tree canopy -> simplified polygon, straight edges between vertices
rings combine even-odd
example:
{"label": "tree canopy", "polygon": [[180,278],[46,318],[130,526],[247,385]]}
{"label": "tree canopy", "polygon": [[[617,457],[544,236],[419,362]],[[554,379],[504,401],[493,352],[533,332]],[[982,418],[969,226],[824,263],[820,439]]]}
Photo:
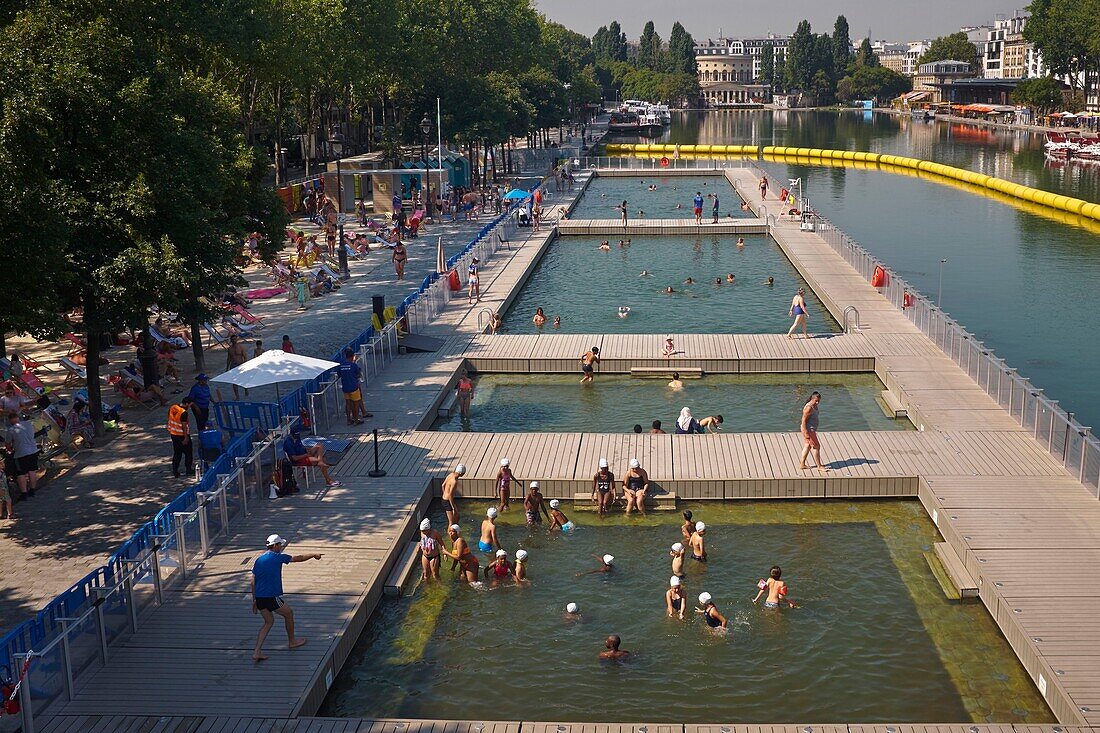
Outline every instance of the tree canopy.
{"label": "tree canopy", "polygon": [[1041,112],[1049,112],[1058,110],[1065,106],[1065,97],[1063,84],[1051,77],[1039,77],[1022,80],[1012,92],[1012,99],[1014,103],[1026,106]]}
{"label": "tree canopy", "polygon": [[1100,28],[1097,21],[1100,16],[1100,0],[1033,0],[1028,9],[1032,15],[1023,30],[1025,38],[1033,43],[1041,53],[1044,61],[1055,74],[1068,75],[1073,88],[1080,90],[1086,99],[1090,95],[1095,78],[1100,72]]}
{"label": "tree canopy", "polygon": [[972,71],[980,76],[982,72],[982,63],[975,45],[971,43],[965,32],[957,32],[949,35],[936,38],[918,60],[918,66],[924,64],[938,61],[951,60],[969,63]]}

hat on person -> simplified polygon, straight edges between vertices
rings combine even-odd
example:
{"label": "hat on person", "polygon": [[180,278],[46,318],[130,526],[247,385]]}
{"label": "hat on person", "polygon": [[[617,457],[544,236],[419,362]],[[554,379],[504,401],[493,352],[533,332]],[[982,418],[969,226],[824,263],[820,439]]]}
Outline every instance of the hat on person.
{"label": "hat on person", "polygon": [[419,526],[420,530],[424,531],[430,529],[431,525],[430,519],[426,518],[421,521]]}
{"label": "hat on person", "polygon": [[704,592],[699,595],[698,599],[700,604],[706,605],[712,601],[712,597],[710,593]]}
{"label": "hat on person", "polygon": [[503,467],[508,467],[510,464],[510,460],[507,458],[502,458],[499,464]]}
{"label": "hat on person", "polygon": [[670,586],[676,587],[681,585],[681,580],[679,576],[673,575],[670,579]]}
{"label": "hat on person", "polygon": [[285,545],[286,543],[284,538],[277,534],[272,534],[267,537],[266,544],[267,547],[272,547],[278,545]]}
{"label": "hat on person", "polygon": [[501,557],[506,557],[508,553],[504,550],[499,548],[496,552],[496,557],[500,558]]}
{"label": "hat on person", "polygon": [[208,376],[203,372],[201,372],[195,377],[196,381],[204,381],[208,379]]}
{"label": "hat on person", "polygon": [[695,525],[695,530],[700,533],[704,532],[706,528],[705,522],[699,521]]}
{"label": "hat on person", "polygon": [[496,507],[489,507],[486,512],[486,515],[490,518],[495,518],[498,513]]}
{"label": "hat on person", "polygon": [[614,560],[614,556],[609,554],[605,554],[602,558],[603,563],[606,565],[612,565]]}
{"label": "hat on person", "polygon": [[516,551],[516,558],[519,562],[527,559],[528,554],[526,550],[522,549]]}
{"label": "hat on person", "polygon": [[636,468],[640,467],[640,463],[637,458],[631,458],[629,464],[630,468]]}
{"label": "hat on person", "polygon": [[450,525],[449,529],[453,530],[460,533],[461,529],[460,525],[456,523],[457,524],[454,524]]}
{"label": "hat on person", "polygon": [[549,503],[550,507],[553,509],[557,509],[560,505],[560,501],[557,499],[552,499]]}
{"label": "hat on person", "polygon": [[467,469],[465,465],[460,463],[456,467],[455,472],[459,474],[463,474],[465,473]]}
{"label": "hat on person", "polygon": [[679,552],[683,551],[684,547],[682,543],[676,541],[671,547],[672,552]]}
{"label": "hat on person", "polygon": [[300,435],[301,431],[301,430],[300,426],[296,425],[292,427],[291,428],[289,432],[292,435]]}
{"label": "hat on person", "polygon": [[536,489],[539,488],[539,482],[537,481],[531,481],[530,484],[530,488]]}
{"label": "hat on person", "polygon": [[599,460],[599,468],[603,469],[604,468],[608,468],[608,462],[606,458],[602,457]]}
{"label": "hat on person", "polygon": [[566,612],[571,614],[579,612],[579,606],[574,602],[569,602],[566,607]]}

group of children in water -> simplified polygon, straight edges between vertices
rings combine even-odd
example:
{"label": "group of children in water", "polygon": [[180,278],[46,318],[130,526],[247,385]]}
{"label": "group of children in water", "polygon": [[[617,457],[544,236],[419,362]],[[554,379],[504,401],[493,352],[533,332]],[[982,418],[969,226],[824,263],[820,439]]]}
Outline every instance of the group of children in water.
{"label": "group of children in water", "polygon": [[[520,584],[530,582],[527,565],[529,555],[526,549],[515,551],[515,562],[511,561],[498,536],[496,518],[510,507],[508,488],[512,482],[523,485],[511,472],[509,459],[504,458],[498,473],[498,483],[504,487],[498,505],[488,507],[480,524],[476,550],[492,556],[482,573],[479,560],[470,544],[462,535],[456,501],[466,467],[460,463],[443,481],[442,503],[448,522],[447,536],[452,546],[448,549],[428,518],[421,521],[418,548],[422,565],[422,580],[440,580],[440,569],[444,555],[452,560],[451,570],[463,581],[472,584],[485,582],[495,586],[510,579]],[[687,592],[684,586],[687,561],[707,563],[707,527],[703,521],[695,521],[691,510],[685,510],[680,528],[682,541],[673,543],[669,551],[672,573],[664,598],[667,617],[684,620],[688,608]],[[530,529],[546,522],[550,532],[572,533],[576,525],[563,513],[559,499],[544,500],[538,481],[531,481],[523,501],[526,523]],[[766,577],[758,580],[754,605],[764,598],[764,608],[779,609],[782,604],[795,608],[779,566],[773,566]],[[704,591],[699,594],[694,614],[702,617],[708,628],[720,633],[728,627],[728,621],[715,604],[711,594]],[[599,567],[577,573],[577,577],[594,574],[615,572],[615,557],[609,553],[597,557]],[[619,649],[620,638],[613,636],[608,638],[602,659],[618,659],[630,654]],[[581,612],[577,603],[569,602],[564,610],[567,618],[578,618]],[[600,472],[596,474],[594,494],[599,492],[600,477],[608,474],[606,460],[601,459]],[[630,470],[640,472],[643,483],[649,483],[635,460]],[[604,494],[599,497],[602,511],[604,497],[610,490],[611,479]]]}

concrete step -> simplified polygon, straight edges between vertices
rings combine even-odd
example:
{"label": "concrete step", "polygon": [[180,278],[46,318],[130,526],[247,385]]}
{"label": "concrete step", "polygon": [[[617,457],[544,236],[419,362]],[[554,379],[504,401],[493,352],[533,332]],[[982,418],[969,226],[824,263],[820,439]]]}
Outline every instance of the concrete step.
{"label": "concrete step", "polygon": [[631,367],[630,372],[631,376],[642,377],[652,377],[671,378],[674,372],[679,373],[681,379],[690,378],[703,378],[703,369],[696,367],[670,367]]}
{"label": "concrete step", "polygon": [[963,599],[977,598],[979,594],[978,586],[960,558],[951,546],[945,542],[938,542],[933,545],[934,554],[944,570],[953,590]]}
{"label": "concrete step", "polygon": [[418,547],[418,542],[409,542],[405,548],[386,581],[384,587],[384,594],[388,596],[402,596],[403,589],[414,572],[419,570],[418,555],[417,551]]}
{"label": "concrete step", "polygon": [[[646,507],[658,510],[676,510],[678,498],[675,493],[666,493],[651,494],[647,495],[645,502]],[[574,494],[573,507],[574,511],[597,511],[597,506],[590,492],[578,492]],[[620,511],[624,505],[624,501],[620,493],[620,499],[612,506]]]}
{"label": "concrete step", "polygon": [[889,390],[884,390],[880,392],[878,405],[883,409],[885,414],[893,419],[903,418],[907,418],[907,410],[902,404],[900,400],[894,393]]}

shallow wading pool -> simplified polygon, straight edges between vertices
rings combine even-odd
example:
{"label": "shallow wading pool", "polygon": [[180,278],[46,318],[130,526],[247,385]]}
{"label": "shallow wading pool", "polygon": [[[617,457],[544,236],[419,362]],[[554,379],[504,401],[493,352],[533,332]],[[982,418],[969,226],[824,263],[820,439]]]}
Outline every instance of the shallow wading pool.
{"label": "shallow wading pool", "polygon": [[[669,545],[679,539],[680,512],[652,512],[644,517],[610,516],[601,523],[593,514],[564,510],[580,527],[568,536],[522,527],[522,508],[517,506],[500,521],[499,538],[511,555],[521,547],[529,550],[530,585],[473,588],[454,581],[445,563],[442,583],[422,585],[400,600],[385,600],[363,634],[322,708],[321,715],[527,721],[615,721],[745,723],[944,722],[1051,722],[1052,716],[983,606],[946,600],[925,561],[938,534],[917,501],[784,502],[687,504],[708,526],[709,564],[688,562],[684,581],[691,607],[700,591],[708,591],[731,624],[727,634],[717,636],[689,613],[685,621],[666,618],[663,596],[670,576]],[[752,605],[756,580],[779,563],[798,608],[771,611]],[[600,663],[596,657],[609,633],[618,633],[634,656],[624,663]],[[463,535],[471,538],[487,503],[461,501]],[[576,576],[597,566],[603,552],[617,557],[612,574]],[[580,618],[570,621],[562,613],[568,601],[580,604]],[[432,518],[437,527],[445,521],[437,511]]]}
{"label": "shallow wading pool", "polygon": [[[617,207],[627,200],[629,219],[693,218],[692,199],[698,191],[704,198],[703,212],[706,221],[711,221],[713,201],[707,194],[717,194],[719,198],[719,212],[722,219],[730,215],[737,218],[752,217],[753,213],[741,209],[742,201],[724,176],[718,175],[650,177],[642,172],[635,176],[596,176],[570,214],[570,219],[599,219],[620,220],[621,214]],[[657,186],[655,191],[648,190],[651,185]]]}
{"label": "shallow wading pool", "polygon": [[822,392],[821,431],[891,430],[914,429],[909,421],[888,418],[876,402],[883,386],[874,374],[779,374],[709,375],[700,379],[683,379],[683,390],[668,389],[667,379],[638,378],[622,375],[597,375],[592,385],[580,385],[578,375],[488,374],[476,379],[470,418],[458,416],[438,420],[432,429],[446,431],[505,432],[630,432],[635,424],[641,424],[647,433],[653,420],[661,420],[664,431],[673,432],[681,408],[688,406],[697,420],[709,415],[722,415],[724,432],[790,432],[799,430],[802,408],[813,390]]}

